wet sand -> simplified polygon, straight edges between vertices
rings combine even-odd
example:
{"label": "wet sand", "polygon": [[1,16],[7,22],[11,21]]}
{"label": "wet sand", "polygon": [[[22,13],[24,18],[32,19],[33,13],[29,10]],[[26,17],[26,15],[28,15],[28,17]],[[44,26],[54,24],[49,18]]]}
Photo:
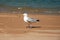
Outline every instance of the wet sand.
{"label": "wet sand", "polygon": [[[38,28],[34,28],[30,29],[25,27],[28,26],[23,20],[23,15],[21,14],[5,14],[4,13],[2,14],[1,12],[0,16],[0,40],[60,40],[60,15],[47,15],[33,14],[29,14],[29,18],[30,17],[36,18],[40,20],[40,22],[36,23],[32,23],[33,26]],[[39,29],[38,27],[39,25]]]}

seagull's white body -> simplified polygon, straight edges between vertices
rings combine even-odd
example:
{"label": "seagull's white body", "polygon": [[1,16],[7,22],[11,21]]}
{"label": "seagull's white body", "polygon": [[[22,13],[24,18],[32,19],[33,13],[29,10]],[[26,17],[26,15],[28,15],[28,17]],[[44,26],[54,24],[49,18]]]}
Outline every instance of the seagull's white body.
{"label": "seagull's white body", "polygon": [[28,17],[28,14],[26,13],[22,14],[24,15],[24,21],[27,22],[35,22],[39,21],[39,20],[32,18]]}
{"label": "seagull's white body", "polygon": [[23,18],[25,22],[30,23],[29,25],[33,22],[38,22],[39,20],[32,18],[28,17],[27,13],[22,14],[24,15],[24,18]]}
{"label": "seagull's white body", "polygon": [[24,15],[24,21],[27,22],[28,22],[27,19],[28,21],[28,16],[26,15]]}

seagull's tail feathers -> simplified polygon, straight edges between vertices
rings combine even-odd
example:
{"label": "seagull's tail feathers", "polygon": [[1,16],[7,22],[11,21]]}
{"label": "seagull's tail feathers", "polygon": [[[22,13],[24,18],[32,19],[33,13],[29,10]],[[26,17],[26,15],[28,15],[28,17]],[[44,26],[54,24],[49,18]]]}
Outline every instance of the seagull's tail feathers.
{"label": "seagull's tail feathers", "polygon": [[36,20],[38,22],[41,20]]}

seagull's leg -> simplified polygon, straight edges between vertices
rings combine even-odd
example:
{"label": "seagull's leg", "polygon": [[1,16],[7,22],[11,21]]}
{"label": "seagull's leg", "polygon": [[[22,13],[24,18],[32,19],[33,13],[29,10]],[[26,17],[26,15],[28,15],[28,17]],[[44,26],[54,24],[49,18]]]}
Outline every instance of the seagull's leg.
{"label": "seagull's leg", "polygon": [[30,28],[30,21],[28,24],[28,28]]}
{"label": "seagull's leg", "polygon": [[32,26],[30,22],[29,24],[29,28],[32,28]]}
{"label": "seagull's leg", "polygon": [[31,24],[32,23],[28,22],[28,27],[26,28],[31,28]]}
{"label": "seagull's leg", "polygon": [[31,22],[26,23],[29,25],[25,28],[32,28]]}
{"label": "seagull's leg", "polygon": [[30,23],[28,22],[27,24],[29,25],[25,28],[30,28]]}
{"label": "seagull's leg", "polygon": [[32,25],[30,23],[30,28],[32,28]]}

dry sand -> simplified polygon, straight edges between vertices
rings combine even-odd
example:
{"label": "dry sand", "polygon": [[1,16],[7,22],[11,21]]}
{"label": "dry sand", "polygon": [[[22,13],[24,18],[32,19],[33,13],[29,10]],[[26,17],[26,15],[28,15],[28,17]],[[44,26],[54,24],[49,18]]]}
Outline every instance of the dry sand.
{"label": "dry sand", "polygon": [[47,15],[33,14],[29,14],[29,18],[30,17],[36,18],[40,20],[40,22],[31,24],[36,27],[39,26],[41,28],[31,28],[33,29],[26,28],[27,24],[23,21],[23,15],[21,14],[0,14],[0,40],[60,40],[60,15]]}
{"label": "dry sand", "polygon": [[59,37],[60,34],[50,34],[44,33],[40,33],[28,32],[30,33],[18,34],[0,34],[0,40],[60,40],[60,35]]}

